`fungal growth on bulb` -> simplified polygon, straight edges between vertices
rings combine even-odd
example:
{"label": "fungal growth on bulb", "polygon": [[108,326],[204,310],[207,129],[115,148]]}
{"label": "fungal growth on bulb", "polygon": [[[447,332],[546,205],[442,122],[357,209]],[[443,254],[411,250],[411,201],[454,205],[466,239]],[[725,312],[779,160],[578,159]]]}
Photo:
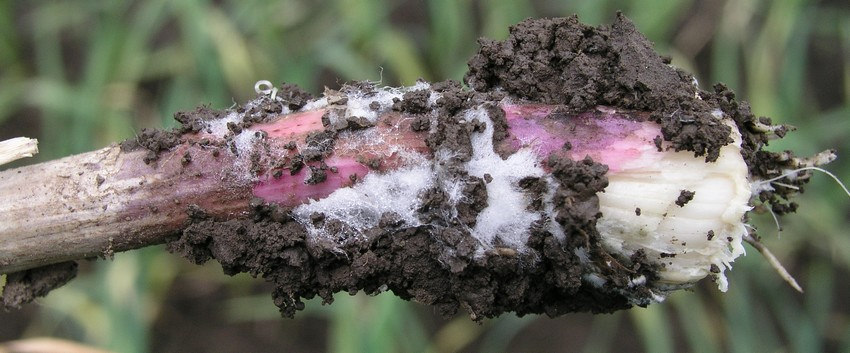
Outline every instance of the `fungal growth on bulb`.
{"label": "fungal growth on bulb", "polygon": [[[526,21],[512,28],[509,38],[500,42],[483,40],[465,78],[471,90],[451,81],[391,89],[362,81],[324,92],[322,98],[291,100],[305,95],[292,87],[278,91],[265,82],[257,100],[220,118],[203,120],[199,135],[229,145],[239,167],[222,172],[250,185],[260,219],[276,219],[263,227],[201,215],[169,247],[199,263],[215,257],[228,273],[248,272],[265,277],[276,285],[275,302],[286,316],[303,307],[301,299],[318,295],[330,302],[335,291],[376,293],[388,290],[399,296],[439,307],[445,315],[463,309],[476,319],[506,312],[559,314],[575,311],[605,312],[662,300],[670,292],[710,277],[722,291],[728,290],[727,274],[736,258],[745,253],[743,240],[751,238],[746,220],[754,202],[766,205],[779,215],[795,209],[787,200],[810,176],[802,171],[774,184],[763,182],[804,165],[800,159],[761,150],[770,139],[784,136],[787,129],[755,116],[722,85],[703,92],[691,77],[660,57],[622,14],[611,27],[589,28],[573,18]],[[241,129],[223,129],[236,123]],[[286,236],[275,235],[279,227]]]}
{"label": "fungal growth on bulb", "polygon": [[257,99],[227,111],[199,110],[175,115],[182,127],[174,132],[144,132],[134,148],[147,148],[149,168],[172,168],[174,155],[184,162],[178,173],[191,190],[208,190],[229,207],[224,210],[207,198],[189,199],[179,211],[189,214],[186,224],[168,243],[168,248],[199,264],[215,258],[229,275],[244,271],[274,284],[273,300],[286,317],[304,308],[303,300],[319,296],[328,303],[336,292],[377,294],[384,291],[431,306],[446,316],[463,309],[475,320],[506,313],[559,315],[577,311],[608,312],[663,300],[667,294],[709,278],[723,291],[730,290],[727,279],[735,259],[744,254],[744,240],[760,245],[746,222],[755,205],[779,215],[793,212],[798,206],[789,200],[810,178],[812,168],[835,158],[831,150],[808,160],[763,150],[770,140],[784,137],[789,129],[753,115],[748,106],[721,84],[702,91],[692,77],[657,54],[629,20],[620,14],[612,25],[592,28],[573,18],[527,20],[513,27],[505,41],[482,40],[464,79],[468,88],[455,81],[423,82],[402,88],[382,87],[369,82],[353,82],[315,97],[290,84],[277,88],[265,80],[256,84]]}

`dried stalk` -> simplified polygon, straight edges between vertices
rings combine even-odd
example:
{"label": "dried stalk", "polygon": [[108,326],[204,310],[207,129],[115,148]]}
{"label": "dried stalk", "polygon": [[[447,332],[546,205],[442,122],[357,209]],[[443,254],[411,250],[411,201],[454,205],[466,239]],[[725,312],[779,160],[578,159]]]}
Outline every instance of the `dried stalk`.
{"label": "dried stalk", "polygon": [[30,157],[38,153],[37,140],[24,137],[17,137],[19,138],[14,138],[0,142],[0,165],[8,163],[23,158]]}
{"label": "dried stalk", "polygon": [[200,147],[184,145],[162,155],[157,168],[144,163],[145,151],[123,152],[117,144],[102,149],[48,162],[0,172],[0,274],[9,273],[68,260],[96,257],[110,257],[114,251],[123,251],[161,243],[170,235],[179,230],[186,220],[186,205],[193,203],[198,204],[211,213],[225,218],[247,210],[250,192],[238,186],[218,182],[204,175],[204,169],[215,168],[228,161],[226,157],[205,161],[202,168],[200,163],[185,165],[181,158],[186,152]]}

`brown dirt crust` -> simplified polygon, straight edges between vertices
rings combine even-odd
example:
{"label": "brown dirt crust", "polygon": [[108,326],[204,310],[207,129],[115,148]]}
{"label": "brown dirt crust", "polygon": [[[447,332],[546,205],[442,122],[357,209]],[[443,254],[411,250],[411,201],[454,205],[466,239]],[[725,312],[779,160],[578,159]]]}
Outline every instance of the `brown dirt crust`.
{"label": "brown dirt crust", "polygon": [[397,102],[398,106],[394,107],[398,110],[412,114],[418,114],[427,112],[428,108],[427,104],[430,96],[430,91],[422,88],[421,90],[411,91],[404,94],[401,101]]}
{"label": "brown dirt crust", "polygon": [[314,98],[312,94],[305,91],[296,85],[287,83],[283,83],[280,88],[276,96],[282,98],[282,102],[287,105],[288,108],[293,111],[301,108]]}
{"label": "brown dirt crust", "polygon": [[[287,216],[288,212],[273,205],[255,203],[254,219],[214,220],[193,207],[192,221],[181,236],[168,244],[169,249],[199,264],[214,258],[220,262],[225,272],[231,275],[242,272],[263,277],[276,286],[271,296],[283,315],[289,317],[304,307],[303,300],[319,295],[326,304],[333,301],[332,293],[364,291],[373,295],[387,290],[402,298],[434,306],[441,315],[449,316],[460,310],[467,311],[475,321],[513,311],[518,314],[543,313],[552,316],[579,311],[608,312],[648,303],[651,294],[645,286],[624,291],[632,276],[643,275],[654,279],[655,268],[639,255],[629,259],[616,259],[606,254],[598,242],[594,221],[599,215],[596,193],[608,184],[604,175],[608,168],[588,160],[577,162],[566,159],[553,159],[550,163],[566,186],[558,190],[560,200],[557,221],[576,235],[562,244],[540,225],[534,227],[528,245],[534,251],[521,254],[510,248],[497,248],[480,257],[473,256],[477,246],[473,237],[459,227],[433,225],[407,228],[392,212],[384,214],[378,227],[366,231],[365,240],[340,243],[331,240],[309,237],[304,227]],[[607,268],[601,275],[609,282],[600,289],[583,282],[582,275],[593,267]],[[572,250],[584,246],[594,259],[613,261],[617,266],[583,264]],[[483,186],[482,179],[470,183],[470,192],[476,194]],[[314,215],[313,222],[326,222],[322,215]],[[433,194],[433,205],[439,205],[443,199]],[[429,208],[425,207],[422,217],[427,217]]]}
{"label": "brown dirt crust", "polygon": [[45,266],[14,273],[8,274],[2,294],[2,302],[5,310],[18,309],[23,305],[31,302],[37,298],[45,296],[52,290],[62,286],[77,276],[77,263],[73,261],[69,261]]}

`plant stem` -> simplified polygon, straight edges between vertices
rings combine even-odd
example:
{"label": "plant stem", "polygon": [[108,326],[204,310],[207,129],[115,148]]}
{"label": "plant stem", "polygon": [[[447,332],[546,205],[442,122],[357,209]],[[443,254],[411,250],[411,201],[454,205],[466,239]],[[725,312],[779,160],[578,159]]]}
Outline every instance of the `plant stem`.
{"label": "plant stem", "polygon": [[0,165],[14,161],[21,158],[32,157],[33,155],[38,153],[37,140],[24,137],[19,137],[6,140],[0,142]]}
{"label": "plant stem", "polygon": [[155,168],[143,162],[147,150],[125,152],[117,145],[48,162],[0,172],[0,273],[9,273],[68,260],[101,256],[110,257],[114,251],[123,251],[161,243],[181,229],[187,219],[186,204],[197,204],[213,215],[225,218],[247,211],[250,198],[250,188],[246,185],[236,185],[215,180],[203,172],[229,162],[224,153],[217,159],[210,159],[207,154],[198,153],[197,159],[208,158],[183,166],[179,157],[200,147],[183,144],[161,155],[159,165]]}

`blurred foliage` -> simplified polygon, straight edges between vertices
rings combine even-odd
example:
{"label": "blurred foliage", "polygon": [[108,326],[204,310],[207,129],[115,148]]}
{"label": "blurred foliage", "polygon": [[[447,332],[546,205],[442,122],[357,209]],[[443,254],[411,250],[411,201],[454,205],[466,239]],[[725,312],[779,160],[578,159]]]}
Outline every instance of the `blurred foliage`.
{"label": "blurred foliage", "polygon": [[[253,96],[252,84],[258,79],[296,83],[315,93],[348,80],[376,80],[388,85],[410,84],[419,76],[430,80],[461,79],[479,36],[504,39],[508,26],[528,16],[564,16],[576,13],[588,24],[608,23],[617,9],[622,9],[674,64],[695,73],[705,88],[721,80],[751,102],[754,112],[800,128],[772,147],[810,154],[831,147],[850,154],[850,61],[850,4],[839,1],[796,0],[570,1],[530,1],[522,0],[399,2],[385,0],[179,1],[0,1],[0,138],[37,134],[41,142],[40,161],[85,151],[133,136],[140,128],[170,126],[172,113],[206,103],[220,109]],[[788,351],[803,352],[850,351],[850,288],[846,280],[850,272],[849,201],[832,181],[818,175],[798,201],[802,206],[797,216],[783,218],[781,240],[770,216],[753,216],[766,242],[807,290],[802,296],[784,284],[754,250],[736,262],[728,294],[719,293],[710,282],[673,295],[664,303],[609,315],[576,314],[558,318],[506,316],[477,325],[461,315],[453,320],[439,320],[426,308],[386,295],[375,297],[339,295],[332,307],[313,302],[294,320],[281,320],[267,295],[258,295],[257,282],[245,276],[225,277],[215,265],[192,267],[157,248],[117,255],[114,261],[98,261],[70,284],[40,301],[39,310],[15,317],[26,322],[23,330],[0,334],[0,339],[48,335],[65,337],[121,352],[199,348],[203,350],[247,350],[251,345],[217,346],[228,330],[239,330],[245,343],[261,335],[260,327],[273,327],[269,337],[287,338],[288,345],[308,350],[353,351],[615,351],[620,350],[721,352]],[[216,302],[184,326],[170,318],[194,303]],[[218,330],[179,337],[211,316],[219,319]],[[842,179],[850,182],[850,164],[843,158],[828,167]],[[181,342],[202,341],[196,346],[166,346],[176,335]],[[187,291],[192,294],[182,307],[172,302]],[[314,345],[292,345],[316,335],[320,336]],[[319,328],[302,334],[305,327]]]}

